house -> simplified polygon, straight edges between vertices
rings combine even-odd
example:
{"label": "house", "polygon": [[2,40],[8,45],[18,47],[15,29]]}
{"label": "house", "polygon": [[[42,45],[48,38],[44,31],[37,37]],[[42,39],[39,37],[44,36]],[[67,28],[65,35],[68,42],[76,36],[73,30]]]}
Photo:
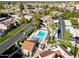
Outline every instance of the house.
{"label": "house", "polygon": [[0,36],[4,35],[7,31],[20,25],[19,21],[15,20],[14,18],[10,18],[10,19],[3,21],[0,25]]}
{"label": "house", "polygon": [[31,21],[32,20],[32,16],[26,15],[24,16],[26,20]]}
{"label": "house", "polygon": [[9,18],[11,19],[6,20],[3,22],[1,23],[4,24],[6,27],[7,25],[8,30],[9,29],[19,26],[20,22],[19,24],[19,21],[18,21],[13,18]]}
{"label": "house", "polygon": [[34,13],[39,11],[41,9],[37,8],[32,9],[32,13],[33,11]]}
{"label": "house", "polygon": [[7,26],[3,25],[5,24],[0,24],[0,36],[4,35],[6,30],[7,30]]}
{"label": "house", "polygon": [[51,50],[53,51],[57,51],[58,49],[61,53],[61,57],[62,56],[65,58],[73,58],[74,57],[71,52],[62,45],[60,44],[59,44],[55,46],[57,48],[53,49]]}
{"label": "house", "polygon": [[21,44],[21,46],[22,44],[21,49],[24,55],[32,55],[33,52],[35,48],[36,42],[37,41],[31,40],[26,40]]}
{"label": "house", "polygon": [[46,15],[48,16],[44,16],[44,17],[40,19],[42,20],[44,25],[48,26],[50,23],[52,19],[50,15]]}
{"label": "house", "polygon": [[17,15],[11,15],[12,17],[16,19],[20,19],[21,17]]}
{"label": "house", "polygon": [[71,58],[75,57],[71,54],[72,53],[65,48],[65,47],[59,44],[53,47],[54,48],[51,47],[50,49],[42,51],[43,52],[39,53],[39,56],[37,57],[42,58]]}
{"label": "house", "polygon": [[79,10],[79,4],[76,4],[75,8],[76,6],[76,10]]}
{"label": "house", "polygon": [[61,52],[59,50],[55,51],[47,50],[45,51],[44,51],[39,54],[39,58],[56,58],[61,57]]}
{"label": "house", "polygon": [[30,9],[24,8],[26,9],[22,11],[24,15],[25,14],[30,14],[32,11],[32,9]]}
{"label": "house", "polygon": [[39,54],[39,58],[49,58],[50,57],[51,59],[53,52],[54,54],[54,51],[46,50],[48,51],[44,51]]}

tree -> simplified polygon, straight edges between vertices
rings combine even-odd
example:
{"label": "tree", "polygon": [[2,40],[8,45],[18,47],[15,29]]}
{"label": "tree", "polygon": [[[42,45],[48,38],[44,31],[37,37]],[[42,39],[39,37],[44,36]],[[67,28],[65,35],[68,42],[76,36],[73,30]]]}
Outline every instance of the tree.
{"label": "tree", "polygon": [[56,22],[55,24],[53,19],[50,24],[51,29],[54,31],[56,27]]}
{"label": "tree", "polygon": [[73,11],[74,13],[76,10],[76,6],[74,6]]}
{"label": "tree", "polygon": [[50,30],[48,27],[46,27],[48,32],[48,39],[47,37],[49,43],[50,42],[51,42]]}
{"label": "tree", "polygon": [[45,9],[44,12],[45,15],[49,15],[50,11],[49,9]]}
{"label": "tree", "polygon": [[33,8],[33,6],[29,4],[28,3],[27,8],[29,8],[29,9]]}
{"label": "tree", "polygon": [[6,9],[5,8],[2,2],[0,2],[0,10]]}
{"label": "tree", "polygon": [[23,19],[24,17],[22,10],[23,11],[24,10],[24,6],[23,3],[20,3],[19,7],[20,9],[20,14],[22,17]]}
{"label": "tree", "polygon": [[79,24],[77,20],[75,19],[73,19],[72,18],[71,23],[73,27],[77,27]]}
{"label": "tree", "polygon": [[5,8],[3,3],[1,1],[0,3],[0,13],[2,13],[2,10],[6,9]]}
{"label": "tree", "polygon": [[27,23],[25,18],[20,18],[22,19],[18,19],[21,24],[26,23]]}
{"label": "tree", "polygon": [[21,12],[23,9],[24,11],[24,7],[23,3],[20,3],[19,7]]}
{"label": "tree", "polygon": [[64,39],[68,41],[68,38],[69,40],[71,36],[72,36],[70,32],[68,31],[70,30],[64,32]]}
{"label": "tree", "polygon": [[19,7],[20,9],[21,21],[20,19],[21,23],[26,22],[27,24],[27,20],[26,20],[22,11],[24,10],[24,6],[23,3],[20,3]]}
{"label": "tree", "polygon": [[[50,27],[52,30],[53,33],[54,31],[55,30],[57,25],[56,26],[56,22],[55,24],[53,19],[50,24]],[[54,34],[51,38],[51,40],[54,39]]]}
{"label": "tree", "polygon": [[39,26],[40,24],[40,19],[41,15],[37,12],[33,14],[33,18],[32,21],[35,28],[36,30]]}

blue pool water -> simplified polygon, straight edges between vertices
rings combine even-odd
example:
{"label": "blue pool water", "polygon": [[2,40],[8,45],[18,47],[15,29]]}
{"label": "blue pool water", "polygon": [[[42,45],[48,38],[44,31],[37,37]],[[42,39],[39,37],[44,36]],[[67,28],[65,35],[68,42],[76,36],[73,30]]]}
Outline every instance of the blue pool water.
{"label": "blue pool water", "polygon": [[41,30],[38,34],[33,36],[33,38],[37,39],[35,40],[40,40],[44,39],[44,37],[46,34],[46,32],[42,31]]}

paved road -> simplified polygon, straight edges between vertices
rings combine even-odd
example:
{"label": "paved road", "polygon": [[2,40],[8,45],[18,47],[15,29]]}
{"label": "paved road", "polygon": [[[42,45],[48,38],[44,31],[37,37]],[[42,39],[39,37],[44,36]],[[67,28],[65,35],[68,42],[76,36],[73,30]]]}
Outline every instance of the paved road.
{"label": "paved road", "polygon": [[[4,52],[7,48],[13,44],[23,36],[23,35],[22,31],[19,31],[19,32],[9,39],[0,45],[0,54]],[[24,33],[24,31],[26,31],[31,27],[32,23],[31,22],[27,24],[29,25],[27,25],[22,29]]]}
{"label": "paved road", "polygon": [[59,38],[63,38],[64,33],[65,29],[65,25],[64,20],[63,20],[60,18],[58,18],[59,22],[58,23],[58,28],[60,31],[61,32],[57,34],[59,34]]}

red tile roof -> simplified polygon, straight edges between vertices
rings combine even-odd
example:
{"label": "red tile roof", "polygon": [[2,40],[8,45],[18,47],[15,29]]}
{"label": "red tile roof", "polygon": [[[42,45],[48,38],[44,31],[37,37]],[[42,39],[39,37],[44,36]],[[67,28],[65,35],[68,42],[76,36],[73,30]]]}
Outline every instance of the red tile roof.
{"label": "red tile roof", "polygon": [[41,53],[40,54],[41,57],[45,57],[54,53],[54,51],[46,50],[48,51],[45,51]]}
{"label": "red tile roof", "polygon": [[29,51],[32,51],[33,47],[34,49],[35,41],[30,41],[26,40],[26,42],[25,40],[23,44],[22,42],[22,47],[20,48],[25,49]]}

